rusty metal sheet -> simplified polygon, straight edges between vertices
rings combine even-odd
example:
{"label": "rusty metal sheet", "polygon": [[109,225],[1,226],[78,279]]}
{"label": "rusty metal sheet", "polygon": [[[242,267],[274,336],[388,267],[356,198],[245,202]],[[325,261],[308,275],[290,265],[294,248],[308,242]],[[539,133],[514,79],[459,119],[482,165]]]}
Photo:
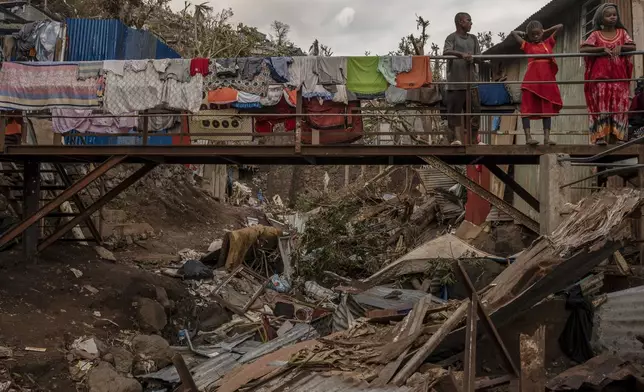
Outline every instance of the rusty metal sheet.
{"label": "rusty metal sheet", "polygon": [[644,390],[644,380],[641,378],[644,373],[644,369],[638,365],[633,364],[618,357],[611,355],[600,355],[580,365],[567,370],[557,376],[548,382],[546,386],[548,390],[555,391],[563,391],[578,390],[583,387],[595,387],[591,390],[600,390],[615,381],[633,380],[633,389],[628,390],[635,392]]}

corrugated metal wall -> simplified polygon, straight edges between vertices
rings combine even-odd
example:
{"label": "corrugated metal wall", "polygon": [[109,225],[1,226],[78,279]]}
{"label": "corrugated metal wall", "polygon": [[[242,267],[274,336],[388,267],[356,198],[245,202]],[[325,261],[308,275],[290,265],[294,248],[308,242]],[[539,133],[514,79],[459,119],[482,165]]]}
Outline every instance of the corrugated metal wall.
{"label": "corrugated metal wall", "polygon": [[180,55],[158,39],[155,35],[147,31],[138,30],[127,27],[120,21],[115,19],[103,20],[75,19],[67,19],[67,41],[66,61],[73,61],[128,60],[143,59],[180,58]]}
{"label": "corrugated metal wall", "polygon": [[[560,85],[561,94],[565,106],[581,106],[585,109],[565,109],[561,113],[577,113],[582,115],[576,116],[560,116],[553,119],[552,127],[554,133],[569,133],[564,135],[556,135],[552,138],[559,144],[589,144],[588,121],[585,98],[582,84]],[[557,44],[555,48],[555,53],[578,53],[581,41],[580,27],[581,15],[581,2],[578,7],[567,12],[564,18],[552,23],[564,23],[564,32],[558,36]],[[533,195],[538,198],[539,186],[539,167],[532,165],[516,165],[514,179]],[[579,58],[557,58],[559,67],[558,80],[584,80],[584,69],[583,60]],[[539,214],[520,198],[514,197],[514,206],[535,220],[539,220]],[[588,176],[592,173],[590,167],[572,167],[571,181]],[[572,202],[577,202],[590,194],[590,190],[580,189],[571,189]],[[520,70],[520,79],[524,77],[527,66],[527,59],[523,59],[519,62]],[[525,144],[525,137],[522,133],[522,128],[519,124],[516,144]],[[541,132],[543,126],[539,121],[532,121],[533,130]],[[592,180],[575,185],[578,187],[587,187],[593,185]],[[534,135],[537,140],[543,142],[543,135]]]}
{"label": "corrugated metal wall", "polygon": [[123,59],[121,54],[118,51],[124,38],[126,26],[118,20],[98,20],[76,19],[67,19],[67,47],[66,60],[71,61],[88,61],[111,60]]}

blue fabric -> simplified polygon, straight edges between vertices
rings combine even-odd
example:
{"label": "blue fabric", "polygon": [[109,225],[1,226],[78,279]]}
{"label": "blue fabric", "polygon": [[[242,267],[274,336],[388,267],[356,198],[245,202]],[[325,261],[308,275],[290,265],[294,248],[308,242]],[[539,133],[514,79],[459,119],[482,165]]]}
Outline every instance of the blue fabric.
{"label": "blue fabric", "polygon": [[308,99],[317,98],[321,98],[324,100],[332,100],[334,95],[329,92],[324,93],[322,92],[311,92],[309,93],[304,93],[303,92],[302,97]]}
{"label": "blue fabric", "polygon": [[496,84],[487,84],[478,86],[479,94],[480,104],[484,106],[497,106],[506,105],[511,103],[511,99],[503,83],[498,83]]}
{"label": "blue fabric", "polygon": [[281,83],[289,83],[289,78],[288,65],[294,61],[291,57],[272,57],[264,60],[268,66],[272,77],[276,82]]}
{"label": "blue fabric", "polygon": [[500,130],[501,121],[501,117],[500,116],[496,116],[493,118],[492,127],[492,131],[497,132]]}
{"label": "blue fabric", "polygon": [[[76,135],[80,134],[76,131],[70,131],[64,138],[65,145],[100,145],[104,146],[115,145],[142,145],[143,136],[111,136],[107,134],[105,135],[93,135],[82,138]],[[172,145],[172,136],[168,134],[168,131],[164,129],[156,132],[151,132],[147,142],[150,145]],[[128,132],[130,133],[135,134],[137,132],[133,129]],[[163,134],[169,136],[151,136],[154,135],[158,135]]]}
{"label": "blue fabric", "polygon": [[247,109],[262,108],[262,105],[258,102],[256,102],[244,103],[235,102],[231,104],[231,107],[239,109]]}

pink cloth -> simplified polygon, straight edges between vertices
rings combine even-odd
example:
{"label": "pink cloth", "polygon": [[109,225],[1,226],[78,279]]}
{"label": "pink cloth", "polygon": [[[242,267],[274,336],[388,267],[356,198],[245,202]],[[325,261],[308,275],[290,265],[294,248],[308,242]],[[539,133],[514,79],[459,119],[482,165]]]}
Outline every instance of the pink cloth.
{"label": "pink cloth", "polygon": [[81,133],[124,133],[137,126],[137,116],[125,117],[92,117],[92,110],[60,109],[52,109],[52,117],[53,131],[57,133],[64,133],[75,130]]}

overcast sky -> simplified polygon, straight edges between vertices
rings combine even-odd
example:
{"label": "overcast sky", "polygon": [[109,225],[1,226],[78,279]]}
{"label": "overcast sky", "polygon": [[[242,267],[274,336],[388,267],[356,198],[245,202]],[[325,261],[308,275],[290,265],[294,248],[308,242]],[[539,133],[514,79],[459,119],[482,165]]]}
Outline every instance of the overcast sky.
{"label": "overcast sky", "polygon": [[[257,28],[268,34],[272,20],[279,20],[291,26],[290,38],[297,45],[307,52],[312,41],[316,38],[333,49],[335,55],[363,55],[366,50],[374,54],[382,55],[396,49],[401,37],[415,32],[415,14],[422,16],[430,21],[430,41],[436,42],[442,47],[445,37],[454,30],[453,16],[460,11],[470,12],[473,19],[473,33],[479,31],[508,32],[517,26],[550,0],[281,0],[210,0],[215,10],[231,7],[235,14],[234,19]],[[183,8],[183,0],[172,0],[173,6]],[[203,0],[193,0],[198,4]]]}

